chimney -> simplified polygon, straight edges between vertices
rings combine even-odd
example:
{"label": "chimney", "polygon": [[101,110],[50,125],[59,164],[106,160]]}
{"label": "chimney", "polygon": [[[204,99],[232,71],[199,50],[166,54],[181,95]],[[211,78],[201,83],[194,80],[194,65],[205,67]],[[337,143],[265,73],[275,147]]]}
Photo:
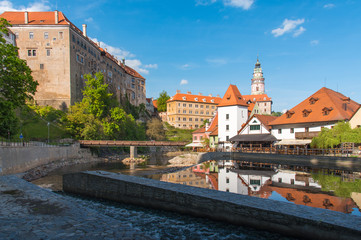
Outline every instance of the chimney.
{"label": "chimney", "polygon": [[198,95],[202,96],[202,93],[199,92]]}
{"label": "chimney", "polygon": [[176,90],[176,94],[177,94],[182,92],[180,90]]}
{"label": "chimney", "polygon": [[220,97],[218,93],[216,97]]}
{"label": "chimney", "polygon": [[58,24],[59,23],[58,12],[56,9],[55,14],[55,24]]}
{"label": "chimney", "polygon": [[82,24],[83,30],[83,36],[86,37],[87,37],[87,25],[86,24]]}
{"label": "chimney", "polygon": [[98,40],[97,44],[99,48],[100,46],[100,42]]}
{"label": "chimney", "polygon": [[212,94],[209,94],[209,97],[213,97]]}
{"label": "chimney", "polygon": [[25,13],[25,24],[28,24],[28,12],[27,11],[23,12]]}
{"label": "chimney", "polygon": [[107,52],[107,48],[104,48],[105,52]]}
{"label": "chimney", "polygon": [[125,65],[125,58],[123,58],[122,61],[123,65]]}
{"label": "chimney", "polygon": [[191,91],[187,91],[187,94],[191,94]]}

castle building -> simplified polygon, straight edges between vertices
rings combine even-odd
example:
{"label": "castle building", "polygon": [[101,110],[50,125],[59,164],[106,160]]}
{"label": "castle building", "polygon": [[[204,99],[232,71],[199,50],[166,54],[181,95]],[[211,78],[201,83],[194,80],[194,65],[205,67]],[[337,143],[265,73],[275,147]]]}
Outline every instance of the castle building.
{"label": "castle building", "polygon": [[146,104],[146,95],[145,78],[143,77],[133,69],[127,66],[113,56],[105,49],[100,48],[100,43],[93,42],[87,35],[87,26],[83,23],[82,30],[78,29],[61,11],[47,12],[24,12],[5,12],[0,15],[0,18],[5,18],[11,25],[10,30],[14,33],[16,44],[19,49],[19,57],[26,60],[28,65],[31,69],[33,78],[39,82],[38,88],[34,98],[38,105],[49,105],[56,108],[65,109],[76,102],[81,100],[83,96],[82,91],[85,85],[84,75],[89,73],[102,72],[104,76],[104,80],[109,86],[110,91],[119,101],[126,96],[133,105],[138,105],[142,103]]}
{"label": "castle building", "polygon": [[265,92],[265,80],[263,76],[263,72],[258,57],[256,62],[253,74],[253,77],[251,81],[251,95],[243,95],[243,98],[248,104],[253,103],[257,105],[256,112],[255,110],[254,114],[266,114],[270,115],[272,112],[272,100]]}
{"label": "castle building", "polygon": [[220,96],[214,97],[211,95],[205,96],[200,93],[197,95],[192,94],[191,92],[187,92],[187,94],[183,94],[177,91],[177,93],[167,101],[167,122],[171,125],[178,128],[191,129],[196,129],[203,125],[204,120],[209,120],[213,118],[216,112],[217,106],[221,100]]}

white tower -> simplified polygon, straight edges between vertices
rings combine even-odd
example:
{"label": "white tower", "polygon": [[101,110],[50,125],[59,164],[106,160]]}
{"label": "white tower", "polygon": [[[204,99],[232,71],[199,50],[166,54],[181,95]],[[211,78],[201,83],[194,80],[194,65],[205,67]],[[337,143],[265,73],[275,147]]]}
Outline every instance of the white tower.
{"label": "white tower", "polygon": [[255,65],[252,81],[251,88],[251,94],[254,95],[264,94],[265,92],[265,87],[263,75],[262,69],[258,58],[257,56],[257,61]]}

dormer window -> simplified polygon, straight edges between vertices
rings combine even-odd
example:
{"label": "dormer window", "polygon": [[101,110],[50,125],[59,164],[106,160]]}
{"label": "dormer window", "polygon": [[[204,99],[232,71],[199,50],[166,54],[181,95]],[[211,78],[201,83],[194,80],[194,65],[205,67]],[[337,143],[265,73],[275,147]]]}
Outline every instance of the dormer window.
{"label": "dormer window", "polygon": [[264,97],[264,100],[266,100],[266,97]]}
{"label": "dormer window", "polygon": [[329,113],[334,109],[332,107],[328,108],[326,107],[322,109],[322,112],[324,116],[329,115]]}
{"label": "dormer window", "polygon": [[309,102],[311,105],[316,103],[319,99],[320,98],[311,97],[309,100]]}
{"label": "dormer window", "polygon": [[303,113],[303,117],[307,117],[312,111],[311,109],[305,109],[301,112]]}
{"label": "dormer window", "polygon": [[186,100],[186,97],[184,96],[181,98],[184,100]]}
{"label": "dormer window", "polygon": [[229,93],[226,98],[229,100],[231,97],[231,95]]}
{"label": "dormer window", "polygon": [[204,102],[206,102],[206,99],[204,98],[201,100]]}
{"label": "dormer window", "polygon": [[214,103],[214,99],[211,99],[211,102]]}
{"label": "dormer window", "polygon": [[287,111],[286,114],[287,118],[291,118],[292,116],[295,112],[293,111]]}
{"label": "dormer window", "polygon": [[198,98],[195,98],[195,101],[198,101]]}

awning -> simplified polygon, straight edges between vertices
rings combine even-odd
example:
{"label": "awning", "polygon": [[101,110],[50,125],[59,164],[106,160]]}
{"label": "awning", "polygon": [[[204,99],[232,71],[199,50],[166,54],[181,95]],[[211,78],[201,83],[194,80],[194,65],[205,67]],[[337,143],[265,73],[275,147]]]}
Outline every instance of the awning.
{"label": "awning", "polygon": [[305,145],[310,144],[312,140],[310,139],[303,140],[289,139],[284,139],[274,145]]}
{"label": "awning", "polygon": [[203,144],[201,143],[193,143],[193,142],[189,144],[184,147],[203,147]]}
{"label": "awning", "polygon": [[235,142],[274,142],[278,140],[272,135],[270,134],[244,134],[242,135],[237,135],[229,139],[230,141]]}

